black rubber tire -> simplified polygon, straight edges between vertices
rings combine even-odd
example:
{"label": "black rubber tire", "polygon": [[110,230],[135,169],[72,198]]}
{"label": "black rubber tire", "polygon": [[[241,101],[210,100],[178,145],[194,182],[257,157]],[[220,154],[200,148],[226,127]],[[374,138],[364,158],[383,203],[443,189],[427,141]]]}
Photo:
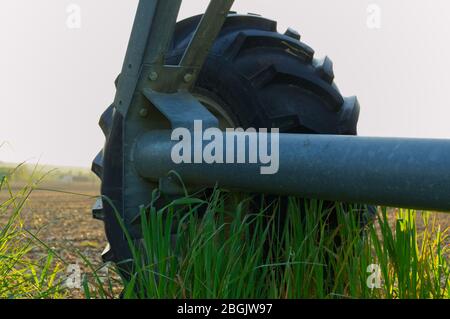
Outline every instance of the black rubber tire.
{"label": "black rubber tire", "polygon": [[[290,29],[284,34],[278,33],[276,22],[254,15],[244,15],[230,14],[208,57],[195,86],[196,94],[205,95],[219,103],[237,126],[245,128],[279,128],[281,132],[303,134],[308,133],[350,135],[356,135],[359,112],[359,104],[355,97],[343,98],[334,82],[333,65],[329,58],[315,59],[313,50],[302,42],[298,33]],[[166,59],[167,64],[178,64],[200,21],[201,15],[178,22],[171,47]],[[121,130],[121,125],[114,122],[121,122],[112,105],[102,116],[100,124],[107,138],[107,144],[111,148],[117,134],[110,130]],[[112,256],[124,256],[125,247],[109,235],[116,233],[110,229],[118,229],[117,221],[106,218],[104,220],[111,249],[108,253]],[[101,153],[93,165],[94,172],[101,178],[105,169],[111,170],[121,165],[108,164],[112,159],[104,159],[104,166]],[[105,260],[112,261],[108,256],[104,256]]]}
{"label": "black rubber tire", "polygon": [[[333,64],[329,58],[314,59],[314,51],[299,40],[299,34],[291,29],[284,35],[277,32],[276,22],[252,15],[231,15],[226,22],[208,57],[196,84],[196,89],[201,94],[207,92],[220,103],[237,125],[244,128],[279,128],[281,132],[292,133],[310,133],[356,135],[359,112],[359,104],[355,97],[343,98],[334,83]],[[178,63],[202,16],[197,16],[180,22],[177,26],[171,51],[166,58],[169,65]]]}

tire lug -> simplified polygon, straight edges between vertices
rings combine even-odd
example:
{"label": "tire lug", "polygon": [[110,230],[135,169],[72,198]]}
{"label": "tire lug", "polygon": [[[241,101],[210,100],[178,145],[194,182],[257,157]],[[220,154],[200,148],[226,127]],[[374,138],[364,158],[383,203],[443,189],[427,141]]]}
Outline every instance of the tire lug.
{"label": "tire lug", "polygon": [[102,259],[104,263],[114,262],[114,255],[109,244],[108,244],[105,248],[102,254]]}
{"label": "tire lug", "polygon": [[333,82],[334,78],[333,63],[329,57],[325,57],[325,58],[317,60],[316,59],[313,63],[316,68],[317,72],[322,79],[330,84]]}
{"label": "tire lug", "polygon": [[93,218],[97,220],[104,221],[104,219],[103,202],[101,198],[98,198],[92,209]]}
{"label": "tire lug", "polygon": [[301,36],[298,31],[295,30],[291,28],[288,28],[286,32],[285,31],[285,35],[289,37],[294,39],[299,40],[301,39]]}

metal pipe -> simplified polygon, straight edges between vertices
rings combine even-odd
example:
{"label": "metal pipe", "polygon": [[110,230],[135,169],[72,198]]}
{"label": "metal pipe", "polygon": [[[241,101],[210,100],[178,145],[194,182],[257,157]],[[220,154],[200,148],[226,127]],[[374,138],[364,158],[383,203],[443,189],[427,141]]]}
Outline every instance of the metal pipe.
{"label": "metal pipe", "polygon": [[[345,136],[279,134],[279,171],[273,175],[261,175],[261,163],[248,164],[202,164],[174,163],[171,156],[172,148],[179,142],[171,141],[171,133],[167,131],[149,132],[142,136],[135,146],[133,161],[138,172],[144,178],[155,181],[166,176],[172,170],[176,171],[186,185],[219,186],[225,188],[249,192],[297,196],[325,200],[439,211],[450,211],[450,140],[359,137]],[[228,135],[224,136],[225,153],[229,154],[236,149],[236,143],[225,142],[238,136],[243,137],[244,132],[232,136]],[[193,155],[205,150],[205,145],[200,149],[193,145],[191,150]],[[251,145],[246,141],[245,146],[246,159],[251,153]],[[269,145],[268,154],[275,149]]]}

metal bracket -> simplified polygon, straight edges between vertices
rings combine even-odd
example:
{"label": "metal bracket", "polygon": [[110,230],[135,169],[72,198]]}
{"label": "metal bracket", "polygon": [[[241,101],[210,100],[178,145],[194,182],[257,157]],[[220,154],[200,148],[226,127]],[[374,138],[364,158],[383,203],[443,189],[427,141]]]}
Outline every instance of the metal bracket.
{"label": "metal bracket", "polygon": [[[170,94],[157,92],[150,89],[146,89],[142,92],[148,100],[169,120],[172,129],[181,128],[185,128],[191,131],[194,131],[194,120],[201,120],[203,129],[218,127],[219,123],[217,118],[210,113],[196,98],[186,91],[182,91]],[[161,176],[159,180],[159,188],[165,195],[183,195],[186,190],[184,189],[179,180],[171,176]],[[187,191],[193,191],[198,189],[190,189]]]}
{"label": "metal bracket", "polygon": [[169,120],[173,129],[178,128],[186,128],[190,130],[194,130],[194,120],[201,120],[204,128],[218,127],[219,123],[216,117],[215,117],[192,95],[186,91],[182,91],[170,94],[156,92],[150,89],[146,89],[142,92],[148,100]]}
{"label": "metal bracket", "polygon": [[[162,187],[171,194],[184,192],[176,179],[166,178],[157,182],[145,180],[135,169],[134,148],[141,135],[157,130],[181,127],[193,129],[194,120],[202,120],[204,128],[218,126],[218,121],[190,92],[204,63],[209,51],[223,26],[234,0],[212,0],[198,26],[181,60],[179,65],[166,65],[165,60],[173,37],[182,0],[139,0],[136,16],[121,73],[117,85],[117,90],[114,102],[114,137],[110,137],[103,154],[111,164],[114,160],[114,171],[108,170],[108,174],[104,174],[105,196],[114,199],[114,206],[120,213],[132,236],[138,238],[140,231],[139,227],[134,227],[132,222],[139,213],[139,206],[149,203],[153,190]],[[112,208],[108,206],[105,211],[112,215]],[[119,240],[116,244],[127,245]]]}
{"label": "metal bracket", "polygon": [[235,0],[212,0],[202,18],[190,43],[187,48],[179,65],[175,66],[164,65],[164,59],[174,32],[177,17],[181,4],[181,0],[140,0],[134,25],[121,75],[115,100],[115,104],[120,113],[125,116],[132,103],[133,95],[139,88],[139,82],[144,82],[149,78],[153,83],[148,84],[152,89],[159,92],[174,93],[180,90],[191,90],[204,63],[209,51],[218,35]]}

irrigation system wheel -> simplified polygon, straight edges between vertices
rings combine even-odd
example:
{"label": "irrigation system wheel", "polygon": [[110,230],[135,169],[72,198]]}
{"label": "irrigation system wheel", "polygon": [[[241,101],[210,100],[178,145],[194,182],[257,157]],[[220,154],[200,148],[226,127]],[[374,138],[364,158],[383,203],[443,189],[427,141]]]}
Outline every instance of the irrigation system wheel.
{"label": "irrigation system wheel", "polygon": [[[230,14],[212,48],[195,85],[194,95],[218,117],[222,127],[232,126],[246,128],[279,128],[281,133],[315,134],[356,135],[359,112],[359,104],[355,97],[344,98],[334,83],[333,64],[329,58],[318,59],[314,58],[314,51],[308,46],[301,42],[299,33],[291,29],[282,34],[278,33],[276,22],[254,15]],[[104,221],[110,248],[104,252],[104,261],[120,262],[128,255],[126,242],[119,240],[123,235],[114,213],[101,208],[101,202],[95,211],[93,216]],[[121,174],[121,160],[113,157],[104,158],[105,152],[101,152],[94,162],[93,170],[102,180],[102,196],[120,196],[123,190],[112,185],[115,177]],[[166,64],[178,64],[202,17],[196,16],[182,21],[177,24],[169,53],[166,57]],[[100,125],[106,137],[106,147],[112,149],[119,146],[115,145],[122,133],[121,116],[116,110],[116,105],[111,105],[101,117]]]}

